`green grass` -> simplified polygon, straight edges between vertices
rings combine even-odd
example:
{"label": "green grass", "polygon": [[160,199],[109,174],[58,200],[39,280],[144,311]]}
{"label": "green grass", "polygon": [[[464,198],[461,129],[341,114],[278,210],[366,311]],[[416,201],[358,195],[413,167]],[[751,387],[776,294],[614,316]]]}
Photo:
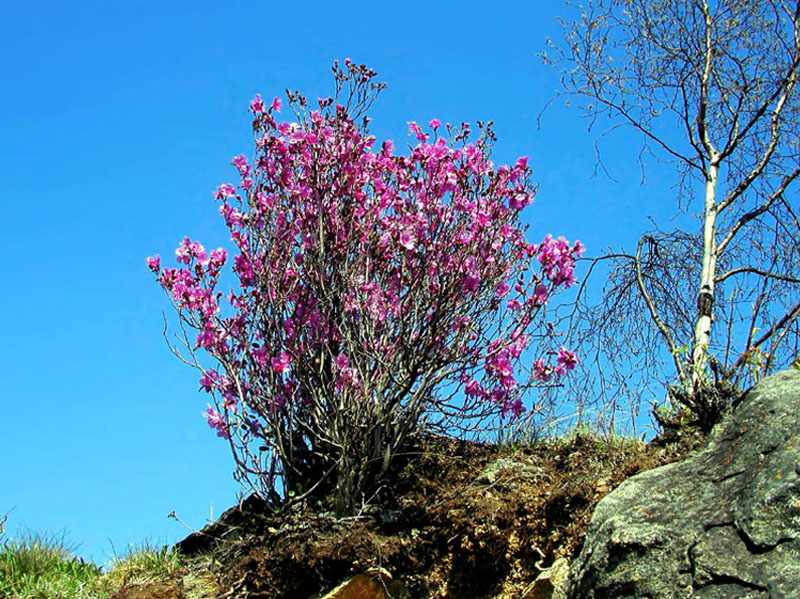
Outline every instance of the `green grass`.
{"label": "green grass", "polygon": [[148,582],[157,582],[179,576],[186,567],[185,561],[178,552],[168,547],[158,547],[146,542],[138,547],[130,546],[124,556],[115,558],[108,573],[103,576],[105,582],[115,588],[121,587],[127,584],[134,584]]}
{"label": "green grass", "polygon": [[[179,553],[167,547],[159,548],[147,542],[137,547],[130,547],[123,556],[115,558],[107,572],[103,573],[101,567],[76,556],[73,548],[66,541],[64,535],[46,535],[39,533],[30,533],[16,540],[0,540],[0,599],[106,599],[115,591],[126,585],[165,581],[185,576],[188,571],[187,564]],[[197,589],[196,596],[208,596],[213,585],[213,577],[207,574],[207,569],[202,569],[202,575],[188,576],[186,580],[189,586]]]}
{"label": "green grass", "polygon": [[99,583],[101,569],[93,563],[88,563],[74,555],[74,549],[67,544],[63,535],[28,534],[17,540],[8,540],[0,546],[0,597],[12,599],[78,599],[87,598],[98,599],[106,597]]}

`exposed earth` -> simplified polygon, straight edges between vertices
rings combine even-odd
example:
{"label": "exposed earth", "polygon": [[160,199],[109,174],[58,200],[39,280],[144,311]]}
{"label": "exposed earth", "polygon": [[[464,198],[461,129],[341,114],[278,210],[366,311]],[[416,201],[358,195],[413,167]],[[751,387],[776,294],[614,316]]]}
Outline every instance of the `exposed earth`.
{"label": "exposed earth", "polygon": [[406,598],[510,599],[523,597],[537,575],[561,556],[571,560],[580,550],[591,515],[598,501],[631,475],[688,457],[702,444],[705,436],[690,428],[646,444],[630,439],[605,440],[577,433],[566,439],[538,443],[532,447],[502,448],[441,437],[425,437],[396,460],[390,482],[361,516],[337,519],[323,500],[297,507],[280,516],[271,515],[259,499],[252,497],[227,512],[214,524],[178,544],[191,565],[177,578],[124,587],[112,599],[160,598],[165,599],[305,599],[322,595],[349,577],[374,568],[386,570],[404,589]]}

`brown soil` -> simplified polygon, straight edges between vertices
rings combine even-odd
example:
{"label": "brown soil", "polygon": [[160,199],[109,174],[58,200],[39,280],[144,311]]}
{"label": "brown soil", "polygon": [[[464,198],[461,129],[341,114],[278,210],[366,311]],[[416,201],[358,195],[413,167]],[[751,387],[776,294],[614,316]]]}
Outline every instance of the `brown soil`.
{"label": "brown soil", "polygon": [[[189,555],[211,552],[221,597],[232,599],[303,599],[330,589],[349,576],[380,566],[402,581],[415,598],[518,598],[541,571],[559,557],[571,558],[579,552],[592,512],[598,501],[631,475],[681,459],[694,451],[704,440],[698,432],[686,432],[670,439],[658,439],[648,445],[631,440],[609,442],[582,435],[514,450],[437,437],[425,437],[396,462],[394,475],[363,516],[338,520],[321,505],[299,507],[278,517],[267,514],[258,500],[250,498],[241,508],[226,514],[224,526],[207,527],[205,535],[193,535],[179,546]],[[481,474],[486,466],[502,458],[507,467],[492,475]],[[135,595],[123,595],[114,599],[134,599]]]}

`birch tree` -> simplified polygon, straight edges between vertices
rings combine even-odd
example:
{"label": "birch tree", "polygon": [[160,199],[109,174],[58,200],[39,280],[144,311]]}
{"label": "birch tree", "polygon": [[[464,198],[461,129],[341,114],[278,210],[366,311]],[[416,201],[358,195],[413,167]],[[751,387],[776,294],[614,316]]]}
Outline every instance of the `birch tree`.
{"label": "birch tree", "polygon": [[714,373],[728,381],[742,381],[744,375],[791,363],[797,352],[797,322],[800,311],[800,275],[798,271],[798,198],[795,184],[800,173],[800,104],[796,85],[800,60],[800,0],[588,0],[578,20],[564,25],[565,38],[545,60],[561,67],[564,92],[573,97],[593,125],[609,121],[611,129],[623,125],[634,129],[643,138],[642,156],[648,153],[674,162],[678,169],[677,204],[688,217],[697,217],[697,230],[655,231],[643,235],[634,253],[618,252],[605,256],[614,262],[602,305],[595,309],[592,324],[621,322],[611,311],[621,311],[630,323],[631,306],[643,307],[651,329],[671,357],[679,400],[695,412],[719,412],[707,393]]}

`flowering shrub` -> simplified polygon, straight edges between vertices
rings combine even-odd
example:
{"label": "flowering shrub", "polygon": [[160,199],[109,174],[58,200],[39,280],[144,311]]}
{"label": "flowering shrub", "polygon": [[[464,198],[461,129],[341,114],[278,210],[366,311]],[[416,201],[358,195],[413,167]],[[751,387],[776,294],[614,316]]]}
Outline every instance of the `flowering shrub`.
{"label": "flowering shrub", "polygon": [[[337,96],[319,100],[314,110],[299,93],[287,96],[296,121],[279,121],[280,98],[268,105],[257,95],[250,105],[255,141],[254,158],[234,157],[240,184],[221,184],[214,195],[237,250],[232,263],[240,285],[225,298],[216,287],[228,254],[222,248],[207,252],[199,242],[185,238],[176,251],[179,268],[163,268],[157,255],[147,261],[178,312],[191,363],[201,370],[200,387],[213,397],[205,416],[209,426],[230,443],[241,479],[277,505],[312,492],[334,493],[339,507],[350,513],[366,501],[400,446],[423,429],[496,413],[519,415],[524,391],[574,368],[576,355],[563,348],[552,361],[546,356],[523,368],[521,357],[532,341],[536,316],[555,291],[574,283],[574,262],[583,247],[549,236],[534,246],[525,241],[519,215],[535,196],[526,157],[511,166],[494,167],[490,159],[491,129],[483,124],[474,143],[468,124],[452,127],[433,119],[427,129],[411,122],[409,126],[416,143],[407,156],[397,155],[390,140],[376,147],[365,114],[384,84],[373,83],[374,71],[347,61],[334,67]],[[213,358],[213,367],[200,366],[199,354]]]}

